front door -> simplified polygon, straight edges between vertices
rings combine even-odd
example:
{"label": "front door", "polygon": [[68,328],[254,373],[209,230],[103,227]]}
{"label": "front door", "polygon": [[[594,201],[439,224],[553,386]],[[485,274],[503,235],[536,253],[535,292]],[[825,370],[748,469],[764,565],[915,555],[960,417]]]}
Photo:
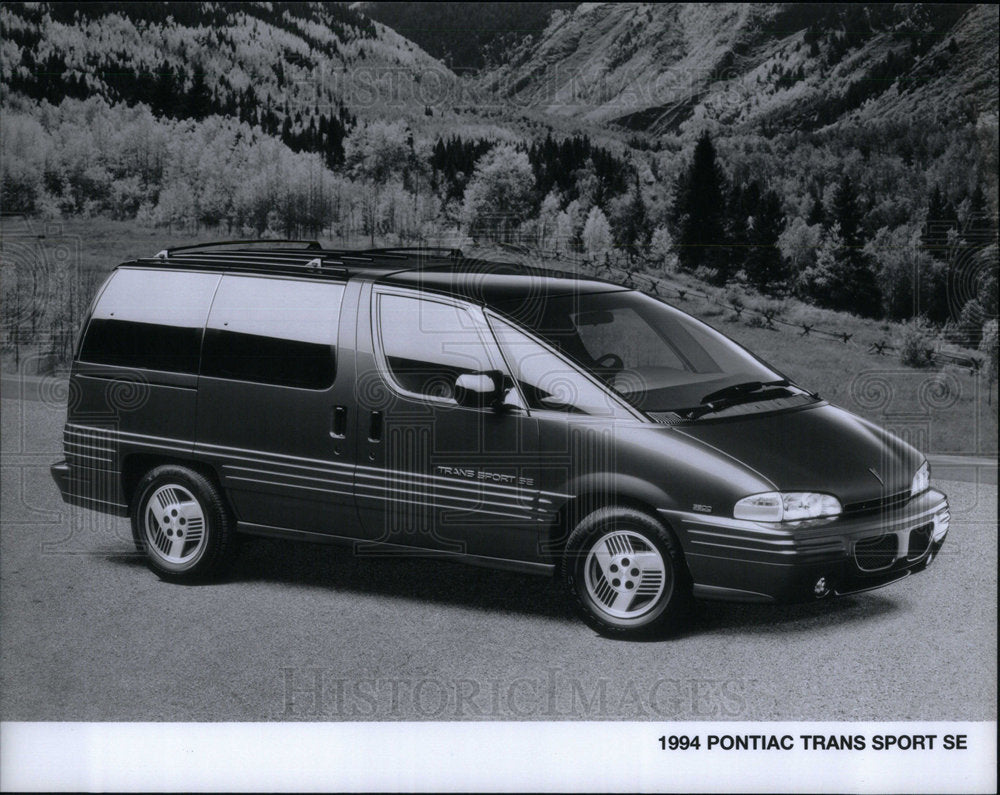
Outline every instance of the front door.
{"label": "front door", "polygon": [[537,489],[537,424],[518,403],[514,389],[511,404],[501,409],[460,407],[454,396],[457,376],[506,369],[480,308],[465,303],[405,290],[374,286],[361,298],[358,328],[358,403],[357,432],[361,447],[354,491],[366,538],[401,547],[412,548],[512,560],[537,560],[539,530],[546,514]]}

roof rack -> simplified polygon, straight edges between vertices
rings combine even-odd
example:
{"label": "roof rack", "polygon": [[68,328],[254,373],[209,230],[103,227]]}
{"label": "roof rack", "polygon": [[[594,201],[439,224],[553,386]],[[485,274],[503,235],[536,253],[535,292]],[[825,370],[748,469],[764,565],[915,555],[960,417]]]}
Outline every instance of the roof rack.
{"label": "roof rack", "polygon": [[[418,247],[394,247],[348,250],[322,248],[316,241],[291,239],[255,239],[246,241],[239,240],[181,246],[163,250],[154,257],[142,257],[129,262],[129,266],[149,268],[189,268],[209,271],[272,275],[285,274],[308,278],[345,280],[353,273],[370,273],[383,279],[404,271],[425,272],[511,273],[567,278],[573,278],[570,273],[518,262],[499,262],[466,258],[458,248]],[[278,244],[272,248],[250,248],[223,250],[219,247],[248,244]],[[282,247],[287,243],[307,244],[300,248]]]}
{"label": "roof rack", "polygon": [[250,245],[279,243],[283,244],[292,243],[306,244],[307,250],[323,250],[319,242],[315,240],[297,239],[256,238],[254,239],[239,239],[201,243],[167,248],[156,253],[155,258],[160,259],[166,259],[172,254],[177,252],[232,245]]}
{"label": "roof rack", "polygon": [[392,247],[367,249],[357,253],[376,254],[404,254],[411,253],[441,256],[443,251],[443,256],[457,258],[461,258],[464,256],[461,249],[452,247],[430,247],[419,246],[415,247]]}

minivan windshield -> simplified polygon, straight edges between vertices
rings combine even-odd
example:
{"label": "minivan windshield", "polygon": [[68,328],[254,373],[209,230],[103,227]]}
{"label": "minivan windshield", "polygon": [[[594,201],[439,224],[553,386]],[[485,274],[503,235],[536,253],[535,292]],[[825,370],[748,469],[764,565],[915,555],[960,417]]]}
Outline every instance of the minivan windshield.
{"label": "minivan windshield", "polygon": [[[762,395],[761,388],[773,384],[788,385],[783,376],[714,329],[682,312],[641,293],[625,290],[612,292],[550,296],[516,307],[503,307],[512,318],[527,327],[593,375],[599,377],[628,402],[645,411],[689,411],[720,398],[751,393]],[[788,390],[775,390],[774,397],[787,396]]]}

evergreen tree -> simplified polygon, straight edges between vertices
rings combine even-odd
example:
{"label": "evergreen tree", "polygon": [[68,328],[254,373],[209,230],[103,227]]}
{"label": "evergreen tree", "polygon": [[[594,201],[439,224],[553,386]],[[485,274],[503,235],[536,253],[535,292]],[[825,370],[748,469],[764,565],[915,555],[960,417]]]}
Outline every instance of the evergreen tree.
{"label": "evergreen tree", "polygon": [[638,171],[635,172],[633,194],[627,206],[621,236],[621,242],[631,256],[636,256],[649,245],[650,225],[648,216],[641,192]]}
{"label": "evergreen tree", "polygon": [[193,75],[191,88],[187,91],[185,99],[185,116],[199,120],[206,118],[212,111],[212,96],[206,82],[203,69],[196,68]]}
{"label": "evergreen tree", "polygon": [[716,161],[715,150],[708,133],[704,132],[697,141],[691,166],[679,177],[673,213],[673,218],[678,244],[678,254],[681,265],[690,271],[702,266],[711,269],[714,282],[724,284],[730,275],[726,246],[726,218],[724,196],[726,185],[725,176]]}
{"label": "evergreen tree", "polygon": [[808,216],[805,222],[810,226],[821,225],[825,225],[825,215],[822,201],[819,196],[813,196],[812,205]]}
{"label": "evergreen tree", "polygon": [[922,246],[935,258],[943,261],[947,258],[946,251],[949,230],[957,228],[957,220],[954,208],[944,197],[939,186],[935,185],[930,197],[924,228],[921,238]]}
{"label": "evergreen tree", "polygon": [[756,213],[760,198],[760,188],[755,180],[744,186],[733,184],[728,191],[729,199],[726,210],[726,234],[730,244],[726,249],[729,273],[734,274],[746,268],[750,242],[750,221]]}
{"label": "evergreen tree", "polygon": [[746,254],[745,269],[749,282],[761,292],[774,295],[786,292],[789,273],[787,265],[778,247],[778,241],[785,228],[785,219],[780,198],[774,191],[767,191],[761,197],[748,229],[749,247]]}
{"label": "evergreen tree", "polygon": [[178,90],[176,77],[168,62],[164,61],[158,68],[153,85],[150,98],[150,103],[153,113],[159,117],[170,117],[177,113]]}
{"label": "evergreen tree", "polygon": [[855,186],[849,176],[844,175],[838,185],[833,197],[832,213],[835,221],[840,224],[840,233],[846,248],[858,248],[863,244],[861,226],[862,215],[859,205],[859,200]]}
{"label": "evergreen tree", "polygon": [[865,251],[861,225],[861,213],[855,188],[849,176],[844,175],[834,194],[832,213],[840,232],[841,245],[833,254],[834,259],[829,278],[826,295],[821,298],[822,302],[831,308],[849,311],[868,317],[875,317],[879,315],[881,307],[880,289],[873,268]]}
{"label": "evergreen tree", "polygon": [[964,238],[974,245],[980,245],[996,239],[995,216],[991,216],[981,182],[977,183],[969,198],[969,210],[962,232]]}

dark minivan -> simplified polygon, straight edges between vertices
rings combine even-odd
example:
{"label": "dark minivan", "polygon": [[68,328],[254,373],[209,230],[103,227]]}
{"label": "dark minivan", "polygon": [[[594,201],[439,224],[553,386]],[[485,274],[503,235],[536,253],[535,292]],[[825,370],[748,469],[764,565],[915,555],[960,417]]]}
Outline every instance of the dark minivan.
{"label": "dark minivan", "polygon": [[391,249],[338,251],[274,240],[267,245],[188,246],[121,264],[94,299],[74,357],[63,460],[51,469],[66,502],[131,518],[135,543],[159,577],[182,582],[211,578],[223,569],[240,534],[352,544],[356,554],[428,555],[563,578],[583,619],[602,633],[626,636],[659,632],[673,625],[691,597],[768,602],[813,600],[880,587],[928,567],[943,543],[950,522],[947,498],[930,486],[928,463],[919,452],[884,430],[820,399],[709,326],[652,297],[611,283],[548,270],[464,258],[459,251]]}

